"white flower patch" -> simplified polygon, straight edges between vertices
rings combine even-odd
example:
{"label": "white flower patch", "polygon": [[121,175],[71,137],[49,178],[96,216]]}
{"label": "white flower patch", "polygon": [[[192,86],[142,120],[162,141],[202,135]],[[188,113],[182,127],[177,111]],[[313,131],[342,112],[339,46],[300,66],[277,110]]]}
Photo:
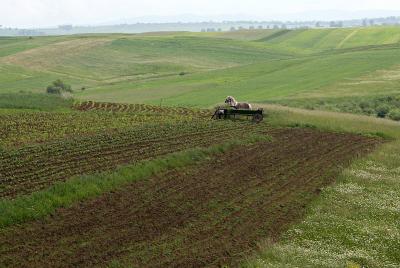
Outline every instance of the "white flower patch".
{"label": "white flower patch", "polygon": [[399,241],[400,239],[400,230],[394,226],[390,224],[386,224],[384,225],[378,226],[368,225],[370,226],[366,226],[362,229],[370,236],[378,236],[378,238],[383,235],[388,239],[395,241]]}
{"label": "white flower patch", "polygon": [[393,169],[393,173],[400,174],[400,167],[399,167],[395,169]]}
{"label": "white flower patch", "polygon": [[368,198],[364,198],[358,202],[357,202],[361,207],[369,209],[370,208],[378,209],[378,210],[391,212],[394,213],[399,213],[400,211],[400,194],[394,191],[384,191],[386,192],[382,192],[379,196],[369,196]]}
{"label": "white flower patch", "polygon": [[358,194],[363,192],[364,188],[354,183],[347,183],[345,184],[341,184],[337,185],[334,189],[336,189],[334,190],[342,194]]}
{"label": "white flower patch", "polygon": [[303,234],[303,230],[296,228],[291,231],[292,232],[294,233],[292,234],[299,235]]}
{"label": "white flower patch", "polygon": [[367,166],[367,170],[377,172],[384,172],[386,173],[391,171],[387,168],[388,167],[382,165],[372,164]]}
{"label": "white flower patch", "polygon": [[381,174],[374,174],[364,170],[350,170],[349,173],[354,176],[358,178],[372,180],[381,180],[383,179],[383,175]]}
{"label": "white flower patch", "polygon": [[320,258],[315,258],[319,261],[315,262],[321,264],[329,260],[331,265],[330,266],[334,263],[345,263],[349,260],[353,258],[360,258],[372,260],[376,259],[377,251],[367,251],[363,249],[345,250],[341,249],[338,245],[340,244],[332,244],[331,241],[325,242],[320,241],[314,244],[312,248],[313,253],[309,252],[308,256],[313,254],[312,253],[316,255],[320,255]]}

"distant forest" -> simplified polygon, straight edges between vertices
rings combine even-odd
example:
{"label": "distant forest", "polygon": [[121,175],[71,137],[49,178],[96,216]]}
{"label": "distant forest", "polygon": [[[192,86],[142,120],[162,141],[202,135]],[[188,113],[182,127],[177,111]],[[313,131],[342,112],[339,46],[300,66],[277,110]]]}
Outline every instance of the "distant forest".
{"label": "distant forest", "polygon": [[166,31],[180,31],[203,32],[233,31],[244,30],[271,29],[293,29],[316,28],[332,28],[355,27],[387,26],[389,25],[400,26],[400,17],[387,17],[385,18],[369,18],[338,21],[236,21],[214,22],[182,23],[145,23],[125,24],[98,26],[85,26],[61,25],[55,28],[22,29],[16,28],[11,28],[0,25],[0,36],[31,36],[54,35],[63,35],[93,33],[136,33]]}

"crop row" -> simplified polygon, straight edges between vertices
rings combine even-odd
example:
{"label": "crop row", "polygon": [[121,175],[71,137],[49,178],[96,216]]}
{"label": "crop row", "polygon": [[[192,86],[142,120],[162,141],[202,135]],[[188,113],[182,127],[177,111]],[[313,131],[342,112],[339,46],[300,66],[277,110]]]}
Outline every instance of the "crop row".
{"label": "crop row", "polygon": [[237,127],[242,124],[247,126],[248,131],[258,131],[262,126],[245,123],[233,124],[229,122],[207,122],[203,120],[183,123],[147,124],[139,126],[134,129],[119,131],[112,133],[105,133],[89,136],[77,137],[24,147],[10,151],[0,152],[0,198],[12,198],[22,194],[28,194],[46,187],[58,181],[63,181],[75,175],[90,173],[109,170],[121,165],[131,163],[161,155],[198,146],[207,146],[222,142],[233,137],[241,137],[244,133]]}
{"label": "crop row", "polygon": [[163,107],[151,105],[143,104],[131,104],[109,103],[101,102],[85,101],[87,102],[75,103],[74,108],[80,111],[90,111],[97,110],[114,112],[131,113],[147,113],[157,115],[179,115],[186,116],[203,117],[207,117],[210,115],[210,111],[208,110],[193,109],[181,107]]}
{"label": "crop row", "polygon": [[74,111],[76,112],[25,112],[10,114],[0,114],[0,147],[8,148],[49,141],[67,137],[103,132],[107,132],[127,129],[147,123],[155,123],[184,121],[189,121],[189,118],[183,118],[179,115],[167,114],[159,115],[143,114],[137,115],[120,113],[112,114],[104,112],[90,112],[86,113]]}

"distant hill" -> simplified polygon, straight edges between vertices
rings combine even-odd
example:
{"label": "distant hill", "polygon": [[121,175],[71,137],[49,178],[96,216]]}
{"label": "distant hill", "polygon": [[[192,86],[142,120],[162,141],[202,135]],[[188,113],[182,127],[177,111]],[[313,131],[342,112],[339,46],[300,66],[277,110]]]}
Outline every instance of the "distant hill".
{"label": "distant hill", "polygon": [[399,93],[400,77],[400,27],[369,27],[365,28],[278,30],[245,30],[230,32],[211,32],[205,33],[175,32],[149,33],[133,35],[116,34],[23,38],[0,38],[0,92],[44,92],[45,87],[53,80],[60,78],[73,86],[75,98],[102,101],[157,104],[161,102],[165,105],[209,107],[219,103],[228,95],[253,102],[272,102],[285,103],[306,98],[322,99],[344,97],[348,98],[361,97],[388,96]]}

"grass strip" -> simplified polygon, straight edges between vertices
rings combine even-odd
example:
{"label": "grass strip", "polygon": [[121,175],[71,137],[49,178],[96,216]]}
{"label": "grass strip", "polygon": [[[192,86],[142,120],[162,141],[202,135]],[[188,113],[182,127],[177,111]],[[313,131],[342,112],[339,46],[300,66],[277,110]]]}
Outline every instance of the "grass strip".
{"label": "grass strip", "polygon": [[59,208],[64,207],[68,207],[77,202],[98,196],[105,192],[117,189],[122,186],[135,181],[148,178],[153,175],[175,168],[182,168],[206,160],[215,155],[223,153],[237,146],[243,145],[247,145],[259,142],[272,140],[270,136],[252,133],[242,139],[234,139],[221,144],[216,145],[206,148],[195,148],[170,154],[162,157],[140,162],[138,164],[121,167],[112,172],[107,172],[89,175],[76,176],[64,182],[59,182],[44,190],[33,193],[31,195],[18,197],[12,200],[0,200],[0,228],[3,228],[37,219],[42,218],[53,213]]}
{"label": "grass strip", "polygon": [[384,145],[370,156],[356,161],[342,173],[336,184],[327,187],[309,208],[306,218],[301,222],[292,226],[277,243],[266,241],[261,244],[258,252],[243,263],[242,268],[277,267],[286,267],[290,268],[299,267],[352,267],[356,268],[367,267],[400,267],[400,230],[399,219],[400,197],[400,156],[398,152],[400,148],[400,140]]}
{"label": "grass strip", "polygon": [[249,268],[270,267],[353,267],[357,268],[366,267],[400,267],[400,227],[399,223],[400,193],[400,126],[399,122],[365,116],[322,111],[314,111],[269,105],[265,109],[269,112],[268,123],[273,126],[291,126],[297,124],[322,130],[357,133],[363,134],[382,133],[376,136],[390,137],[391,141],[386,143],[369,156],[357,160],[340,175],[335,184],[323,189],[321,194],[308,208],[307,214],[303,221],[293,225],[281,238],[278,242],[269,240],[259,243],[259,251],[245,261],[241,267]]}

